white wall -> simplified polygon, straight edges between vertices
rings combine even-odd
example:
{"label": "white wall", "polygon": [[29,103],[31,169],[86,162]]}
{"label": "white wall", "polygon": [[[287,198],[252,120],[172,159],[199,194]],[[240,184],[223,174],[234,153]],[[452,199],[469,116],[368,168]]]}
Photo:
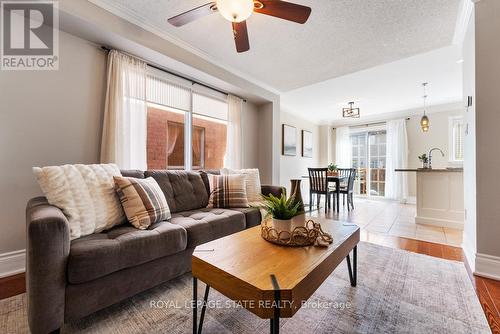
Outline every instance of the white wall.
{"label": "white wall", "polygon": [[0,99],[1,103],[0,122],[0,185],[1,189],[0,210],[0,254],[25,248],[25,209],[28,199],[41,194],[40,190],[32,174],[31,167],[72,163],[98,163],[101,131],[101,122],[105,91],[106,57],[103,51],[83,40],[62,32],[60,32],[60,65],[58,71],[0,71]]}
{"label": "white wall", "polygon": [[474,12],[472,12],[463,43],[463,87],[464,105],[466,105],[468,96],[473,96],[473,106],[465,113],[464,118],[467,129],[464,139],[464,195],[465,217],[463,237],[463,249],[472,271],[475,271],[475,255],[477,247],[476,240],[476,143],[475,102],[476,98],[475,89],[475,23]]}
{"label": "white wall", "polygon": [[[281,123],[296,127],[297,145],[297,152],[296,156],[280,156],[280,185],[287,187],[288,193],[290,193],[290,179],[296,179],[308,174],[307,169],[309,167],[318,167],[320,162],[320,127],[316,124],[315,124],[282,110],[281,112],[280,137],[281,135]],[[312,132],[313,136],[313,158],[308,158],[302,157],[301,150],[302,146],[301,135],[301,130],[306,130]]]}
{"label": "white wall", "polygon": [[[423,153],[428,154],[430,149],[436,147],[441,149],[446,154],[443,158],[438,151],[434,151],[432,155],[432,164],[433,168],[445,168],[451,165],[449,162],[449,153],[450,149],[449,144],[450,137],[449,124],[449,118],[455,116],[463,116],[464,112],[461,110],[452,110],[429,114],[430,126],[429,131],[425,133],[421,131],[420,122],[421,116],[410,116],[407,122],[408,146],[408,168],[419,168],[423,166],[417,157]],[[415,173],[408,173],[409,192],[409,196],[416,196],[416,177]]]}

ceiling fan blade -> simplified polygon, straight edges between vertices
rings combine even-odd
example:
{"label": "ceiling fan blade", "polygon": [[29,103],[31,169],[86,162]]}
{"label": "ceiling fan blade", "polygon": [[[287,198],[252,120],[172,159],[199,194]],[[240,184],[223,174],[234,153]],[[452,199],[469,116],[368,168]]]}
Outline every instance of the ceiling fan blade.
{"label": "ceiling fan blade", "polygon": [[248,51],[250,48],[249,44],[249,40],[246,21],[243,21],[238,23],[233,21],[232,25],[234,38],[236,46],[237,52],[240,53]]}
{"label": "ceiling fan blade", "polygon": [[214,1],[209,3],[205,4],[188,11],[175,16],[168,19],[169,23],[177,27],[179,27],[189,23],[198,19],[202,17],[210,15],[216,11],[216,5]]}
{"label": "ceiling fan blade", "polygon": [[[311,13],[311,8],[309,7],[296,4],[284,1],[276,0],[258,0],[254,10],[255,12],[280,18],[298,23],[303,24],[307,21]],[[259,8],[258,3],[262,3],[262,8]]]}

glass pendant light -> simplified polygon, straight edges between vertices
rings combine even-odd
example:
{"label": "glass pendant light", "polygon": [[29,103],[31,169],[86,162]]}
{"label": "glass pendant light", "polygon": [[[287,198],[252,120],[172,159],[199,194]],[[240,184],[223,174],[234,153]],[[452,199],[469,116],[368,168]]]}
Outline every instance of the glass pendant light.
{"label": "glass pendant light", "polygon": [[428,132],[430,124],[428,116],[426,114],[426,100],[428,96],[427,97],[426,91],[426,87],[428,84],[429,83],[424,83],[422,84],[424,92],[423,98],[424,106],[424,113],[422,117],[420,122],[421,128],[423,132]]}

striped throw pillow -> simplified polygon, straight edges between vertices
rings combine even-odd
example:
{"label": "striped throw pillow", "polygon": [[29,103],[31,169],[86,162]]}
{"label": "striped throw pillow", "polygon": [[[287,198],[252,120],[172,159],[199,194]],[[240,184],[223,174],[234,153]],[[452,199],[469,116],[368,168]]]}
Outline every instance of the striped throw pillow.
{"label": "striped throw pillow", "polygon": [[209,174],[209,180],[211,193],[210,198],[210,202],[214,208],[239,208],[248,207],[248,201],[246,191],[245,175],[238,174],[228,175],[213,175]]}
{"label": "striped throw pillow", "polygon": [[220,171],[221,175],[241,174],[245,175],[246,183],[246,187],[247,197],[249,202],[258,202],[262,201],[261,186],[260,178],[259,169],[241,169],[237,170],[228,168],[222,168]]}
{"label": "striped throw pillow", "polygon": [[140,179],[128,177],[121,177],[115,176],[114,179],[116,190],[125,213],[129,222],[135,227],[139,229],[146,229],[152,224],[172,218],[170,210],[164,194],[156,181],[151,177],[144,179]]}

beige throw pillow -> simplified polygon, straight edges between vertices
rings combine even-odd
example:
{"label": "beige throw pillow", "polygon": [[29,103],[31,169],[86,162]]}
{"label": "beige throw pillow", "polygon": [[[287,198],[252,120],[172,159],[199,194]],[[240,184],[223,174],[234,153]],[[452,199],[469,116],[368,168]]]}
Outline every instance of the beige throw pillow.
{"label": "beige throw pillow", "polygon": [[261,186],[259,170],[257,169],[244,169],[234,170],[236,169],[223,168],[221,171],[221,175],[225,175],[242,174],[245,176],[246,184],[246,188],[247,198],[249,202],[259,202],[262,200],[261,193]]}
{"label": "beige throw pillow", "polygon": [[245,184],[245,175],[240,174],[230,175],[213,175],[209,174],[208,176],[210,185],[210,204],[215,208],[238,208],[249,207],[248,203]]}
{"label": "beige throw pillow", "polygon": [[33,171],[42,191],[50,204],[59,207],[68,218],[71,240],[87,235],[105,230],[125,222],[125,216],[118,197],[114,189],[113,176],[121,176],[119,168],[114,164],[104,164],[86,165],[79,164],[75,165],[53,166],[39,168],[34,166]]}
{"label": "beige throw pillow", "polygon": [[172,218],[171,213],[166,199],[156,180],[151,177],[144,179],[114,176],[114,181],[116,185],[116,189],[128,220],[133,226],[139,229],[146,229],[152,224]]}

